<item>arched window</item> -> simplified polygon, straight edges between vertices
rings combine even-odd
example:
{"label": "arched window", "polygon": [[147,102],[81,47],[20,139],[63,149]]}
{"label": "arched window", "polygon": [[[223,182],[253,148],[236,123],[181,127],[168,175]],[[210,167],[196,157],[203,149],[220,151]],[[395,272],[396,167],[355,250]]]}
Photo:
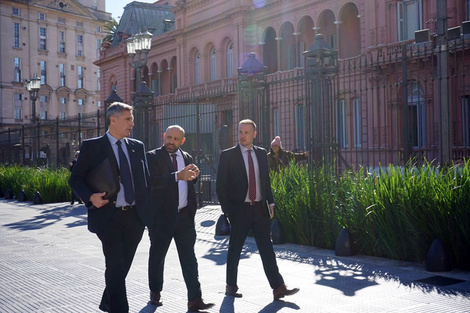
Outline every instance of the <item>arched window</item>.
{"label": "arched window", "polygon": [[194,67],[195,65],[194,71],[195,78],[194,76],[194,78],[195,84],[199,84],[201,83],[200,76],[200,56],[199,52],[196,52],[195,56],[195,60]]}
{"label": "arched window", "polygon": [[216,55],[215,48],[213,47],[210,52],[210,81],[216,80],[217,75],[216,74],[217,70],[216,63]]}
{"label": "arched window", "polygon": [[354,130],[353,128],[354,134],[354,147],[358,148],[362,147],[362,113],[361,102],[359,98],[353,98],[352,102],[353,120]]}
{"label": "arched window", "polygon": [[408,86],[408,98],[409,114],[411,125],[411,134],[412,142],[414,147],[423,148],[426,144],[426,113],[425,100],[423,96],[424,94],[423,90],[420,84],[416,81],[411,81]]}
{"label": "arched window", "polygon": [[345,148],[349,147],[348,132],[348,122],[349,122],[347,118],[348,114],[347,109],[347,104],[345,99],[341,99],[337,104],[337,122],[338,120],[337,128],[336,133],[337,131],[337,137],[341,148]]}
{"label": "arched window", "polygon": [[296,148],[301,149],[305,149],[306,145],[305,139],[304,118],[304,105],[302,104],[300,105],[296,105],[295,108],[295,123],[296,127],[295,128],[296,144]]}
{"label": "arched window", "polygon": [[229,77],[233,77],[234,75],[234,70],[233,51],[233,44],[231,41],[228,45],[227,52],[227,60],[226,67],[227,65],[226,72],[227,73],[226,76]]}

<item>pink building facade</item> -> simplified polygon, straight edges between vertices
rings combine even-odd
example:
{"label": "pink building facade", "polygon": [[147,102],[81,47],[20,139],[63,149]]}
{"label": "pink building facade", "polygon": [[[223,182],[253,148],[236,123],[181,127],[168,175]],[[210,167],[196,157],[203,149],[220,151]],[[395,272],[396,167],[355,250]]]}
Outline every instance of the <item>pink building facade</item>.
{"label": "pink building facade", "polygon": [[[411,158],[434,160],[460,160],[468,156],[470,143],[470,79],[464,74],[470,65],[468,27],[470,1],[450,0],[445,3],[445,13],[440,17],[438,8],[443,2],[435,0],[340,1],[270,0],[192,0],[167,2],[173,15],[171,30],[154,35],[146,64],[142,70],[142,78],[154,93],[154,106],[147,114],[146,124],[154,125],[142,135],[150,148],[158,145],[165,118],[174,117],[165,106],[200,103],[210,105],[216,110],[211,120],[202,122],[212,125],[205,133],[216,133],[227,124],[232,142],[236,142],[236,125],[239,119],[252,116],[243,114],[242,85],[237,71],[253,52],[266,69],[260,85],[250,105],[258,106],[265,115],[254,118],[262,127],[263,138],[259,143],[269,148],[269,138],[280,135],[286,148],[292,150],[313,150],[325,144],[340,154],[341,163],[348,166],[363,165],[374,166],[405,162]],[[132,103],[135,87],[135,70],[132,66],[123,40],[102,52],[96,64],[101,69],[102,101],[116,88],[118,95],[128,103]],[[304,52],[312,47],[317,34],[321,34],[331,49],[337,50],[336,73],[321,99],[315,98],[317,80],[307,75],[309,64]],[[424,30],[425,41],[415,36],[415,31]],[[139,4],[134,2],[126,10],[138,10]],[[208,154],[216,155],[218,148],[212,145]],[[145,29],[144,21],[136,20],[136,24]],[[217,142],[219,134],[213,134],[212,139]],[[444,98],[446,112],[440,107]],[[445,32],[438,30],[441,24]]]}

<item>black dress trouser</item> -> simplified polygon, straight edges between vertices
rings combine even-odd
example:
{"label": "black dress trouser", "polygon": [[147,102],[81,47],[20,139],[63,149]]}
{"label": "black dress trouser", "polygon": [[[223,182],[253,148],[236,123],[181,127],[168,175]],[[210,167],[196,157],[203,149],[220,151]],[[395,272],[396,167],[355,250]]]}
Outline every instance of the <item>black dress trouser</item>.
{"label": "black dress trouser", "polygon": [[103,233],[97,234],[102,243],[102,247],[106,262],[105,279],[106,287],[103,293],[100,308],[105,308],[111,313],[127,313],[129,309],[127,298],[125,280],[133,260],[138,245],[141,240],[145,227],[138,215],[135,208],[124,211],[116,208],[117,211],[113,220]]}
{"label": "black dress trouser", "polygon": [[249,231],[252,230],[262,261],[264,271],[268,279],[270,285],[273,289],[278,287],[284,283],[283,278],[279,272],[273,247],[270,235],[270,219],[267,212],[266,204],[263,200],[255,205],[251,205],[246,203],[240,206],[234,216],[229,216],[231,225],[230,239],[227,260],[226,281],[227,285],[237,286],[238,266],[242,249]]}
{"label": "black dress trouser", "polygon": [[198,265],[194,250],[196,235],[194,219],[188,207],[181,209],[174,219],[163,224],[159,224],[149,228],[149,234],[151,245],[149,255],[149,287],[152,292],[161,292],[163,288],[165,258],[172,240],[174,238],[176,246],[183,275],[187,290],[188,302],[200,298],[201,298],[201,288],[198,276]]}

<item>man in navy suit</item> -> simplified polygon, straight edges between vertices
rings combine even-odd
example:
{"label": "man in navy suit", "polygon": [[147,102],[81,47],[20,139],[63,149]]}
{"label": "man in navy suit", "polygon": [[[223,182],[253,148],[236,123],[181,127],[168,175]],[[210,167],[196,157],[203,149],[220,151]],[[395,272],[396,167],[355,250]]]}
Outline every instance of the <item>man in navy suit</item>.
{"label": "man in navy suit", "polygon": [[239,144],[221,152],[217,174],[216,191],[223,211],[229,218],[231,225],[230,239],[227,257],[226,282],[226,295],[237,297],[242,297],[242,293],[238,293],[237,278],[240,255],[249,230],[253,232],[262,261],[264,270],[273,291],[274,300],[278,300],[285,296],[295,294],[299,289],[287,289],[282,276],[279,272],[270,236],[270,220],[274,213],[274,200],[272,192],[267,161],[267,154],[265,149],[253,145],[253,141],[256,137],[256,125],[252,120],[246,119],[239,122],[238,129]]}
{"label": "man in navy suit", "polygon": [[[147,191],[148,170],[144,144],[137,140],[128,138],[134,125],[133,114],[133,107],[116,101],[107,108],[106,118],[110,128],[104,136],[86,140],[82,143],[80,155],[74,167],[69,180],[69,184],[78,197],[83,200],[88,209],[88,228],[91,232],[96,233],[102,243],[102,247],[105,258],[105,281],[106,285],[99,308],[103,311],[115,313],[127,313],[129,309],[126,292],[125,280],[132,262],[138,245],[142,238],[147,211],[145,205],[145,199]],[[86,179],[88,173],[102,163],[106,158],[110,158],[115,177],[120,177],[120,188],[118,194],[108,199],[104,199],[106,193],[101,190],[92,190]]]}
{"label": "man in navy suit", "polygon": [[202,294],[198,277],[198,265],[194,250],[196,235],[194,220],[197,207],[195,188],[194,186],[200,170],[193,162],[192,156],[179,147],[185,143],[185,133],[183,128],[177,125],[168,127],[163,136],[165,145],[147,153],[150,176],[152,215],[148,229],[151,243],[149,261],[149,274],[150,302],[154,305],[158,306],[162,305],[161,296],[165,258],[172,239],[175,240],[182,270],[188,293],[188,311],[193,312],[210,308],[215,305],[211,303],[204,303],[201,297]]}

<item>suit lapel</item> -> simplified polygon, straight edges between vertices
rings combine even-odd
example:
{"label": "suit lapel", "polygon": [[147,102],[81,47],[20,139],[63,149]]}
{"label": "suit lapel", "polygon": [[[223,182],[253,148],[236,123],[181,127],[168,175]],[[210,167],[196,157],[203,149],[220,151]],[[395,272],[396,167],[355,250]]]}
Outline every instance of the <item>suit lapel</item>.
{"label": "suit lapel", "polygon": [[184,151],[180,149],[181,152],[184,160],[184,164],[186,167],[189,163],[188,156]]}
{"label": "suit lapel", "polygon": [[243,154],[239,143],[236,150],[237,156],[236,160],[240,163],[236,166],[236,168],[240,168],[240,171],[239,171],[243,177],[244,180],[247,187],[245,188],[248,188],[248,181],[247,170],[246,168],[244,159]]}
{"label": "suit lapel", "polygon": [[102,145],[104,148],[104,155],[106,155],[110,157],[111,161],[115,166],[118,170],[119,168],[119,166],[117,160],[110,142],[106,134],[102,137],[102,139],[104,144]]}
{"label": "suit lapel", "polygon": [[173,164],[171,160],[170,155],[166,149],[165,146],[162,146],[161,148],[163,159],[163,161],[166,166],[170,172],[170,173],[174,171]]}

